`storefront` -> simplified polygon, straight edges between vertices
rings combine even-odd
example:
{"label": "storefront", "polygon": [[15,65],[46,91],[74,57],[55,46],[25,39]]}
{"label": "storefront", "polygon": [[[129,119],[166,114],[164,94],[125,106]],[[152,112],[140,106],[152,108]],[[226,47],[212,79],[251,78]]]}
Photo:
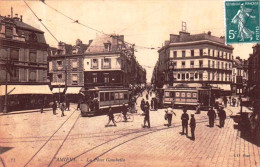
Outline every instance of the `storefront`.
{"label": "storefront", "polygon": [[68,100],[70,101],[68,102],[77,103],[81,97],[79,94],[82,89],[85,89],[82,87],[67,87],[67,89],[65,93],[67,101]]}
{"label": "storefront", "polygon": [[[49,103],[53,100],[53,96],[51,91],[48,85],[8,85],[7,88],[8,99],[7,104],[7,108],[8,112],[13,111],[22,110],[39,109],[43,104],[45,108],[50,107]],[[5,96],[5,85],[1,85],[0,88],[0,103],[1,103],[0,107],[0,111],[3,112]]]}

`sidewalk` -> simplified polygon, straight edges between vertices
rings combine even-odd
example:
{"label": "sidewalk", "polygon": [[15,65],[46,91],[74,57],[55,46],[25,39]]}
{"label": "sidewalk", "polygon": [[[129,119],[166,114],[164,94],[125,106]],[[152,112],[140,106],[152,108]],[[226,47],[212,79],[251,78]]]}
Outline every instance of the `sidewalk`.
{"label": "sidewalk", "polygon": [[[27,110],[13,111],[6,113],[1,112],[0,115],[0,116],[7,115],[18,114],[31,113],[36,112],[40,112],[40,109],[33,109],[31,110]],[[43,112],[51,111],[53,109],[51,108],[44,108]]]}

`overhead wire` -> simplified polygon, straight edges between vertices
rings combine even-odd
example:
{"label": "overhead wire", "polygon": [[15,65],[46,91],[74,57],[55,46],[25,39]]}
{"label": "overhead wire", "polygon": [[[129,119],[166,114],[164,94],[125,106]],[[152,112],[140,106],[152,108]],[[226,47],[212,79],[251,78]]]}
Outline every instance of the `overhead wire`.
{"label": "overhead wire", "polygon": [[59,41],[52,33],[45,25],[42,21],[43,20],[39,18],[36,14],[27,3],[25,0],[23,0],[26,5],[31,11],[38,20],[44,27],[51,35],[59,44]]}

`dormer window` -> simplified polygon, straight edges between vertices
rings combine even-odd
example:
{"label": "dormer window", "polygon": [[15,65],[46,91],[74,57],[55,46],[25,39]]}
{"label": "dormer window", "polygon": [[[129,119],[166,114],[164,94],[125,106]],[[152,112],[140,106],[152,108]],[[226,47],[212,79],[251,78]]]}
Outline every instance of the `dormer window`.
{"label": "dormer window", "polygon": [[111,42],[109,40],[106,44],[105,42],[104,45],[105,51],[110,51],[111,49]]}
{"label": "dormer window", "polygon": [[12,27],[6,27],[5,33],[7,34],[5,34],[7,38],[12,38],[13,34]]}
{"label": "dormer window", "polygon": [[29,36],[29,41],[33,42],[37,42],[37,37],[35,33],[31,33]]}
{"label": "dormer window", "polygon": [[72,52],[72,54],[77,54],[77,49],[73,49]]}

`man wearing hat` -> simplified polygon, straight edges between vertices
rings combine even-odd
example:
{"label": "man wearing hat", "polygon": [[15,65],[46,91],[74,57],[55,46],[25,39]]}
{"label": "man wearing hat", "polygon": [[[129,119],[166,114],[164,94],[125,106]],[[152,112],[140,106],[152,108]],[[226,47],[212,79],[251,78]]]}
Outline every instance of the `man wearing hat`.
{"label": "man wearing hat", "polygon": [[195,135],[196,121],[194,115],[195,114],[191,114],[190,126],[191,130],[191,136],[192,134],[191,139],[195,140]]}
{"label": "man wearing hat", "polygon": [[183,109],[183,113],[181,117],[182,123],[182,134],[184,134],[184,128],[186,131],[186,136],[188,136],[188,125],[189,115],[187,113],[187,109]]}
{"label": "man wearing hat", "polygon": [[216,113],[212,106],[210,106],[210,107],[207,114],[209,118],[209,127],[214,127],[214,121],[216,118]]}
{"label": "man wearing hat", "polygon": [[224,106],[220,105],[219,108],[218,112],[219,120],[219,124],[220,128],[223,127],[224,127],[226,117],[226,113],[224,109],[223,110]]}

